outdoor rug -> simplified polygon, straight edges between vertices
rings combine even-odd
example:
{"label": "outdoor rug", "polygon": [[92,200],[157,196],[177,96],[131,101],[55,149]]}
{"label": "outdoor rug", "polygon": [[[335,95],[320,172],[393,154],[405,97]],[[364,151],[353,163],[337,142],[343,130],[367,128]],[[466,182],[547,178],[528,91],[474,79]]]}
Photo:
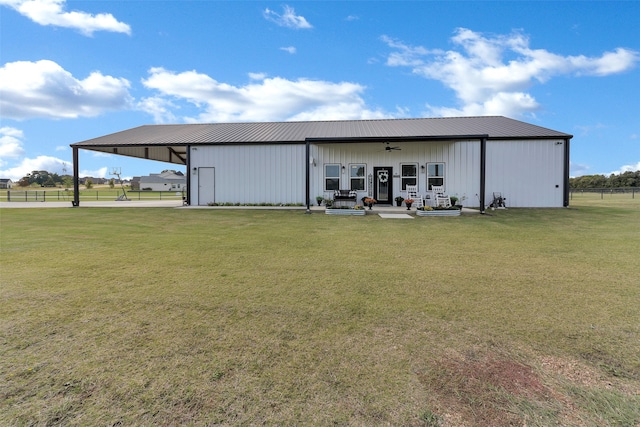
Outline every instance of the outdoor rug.
{"label": "outdoor rug", "polygon": [[414,217],[410,215],[406,214],[389,214],[381,213],[378,215],[382,218],[397,219],[414,219]]}

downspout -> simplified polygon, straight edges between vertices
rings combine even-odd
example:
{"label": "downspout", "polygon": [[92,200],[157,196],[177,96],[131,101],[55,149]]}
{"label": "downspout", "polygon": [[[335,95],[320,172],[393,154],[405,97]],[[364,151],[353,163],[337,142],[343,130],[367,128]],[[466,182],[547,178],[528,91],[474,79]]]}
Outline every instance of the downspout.
{"label": "downspout", "polygon": [[310,156],[310,143],[308,139],[306,141],[305,167],[306,183],[305,182],[306,206],[306,214],[311,214],[310,205],[310,164],[309,160]]}
{"label": "downspout", "polygon": [[566,138],[564,146],[564,176],[563,207],[569,207],[570,189],[570,180],[569,182],[570,174],[570,138]]}
{"label": "downspout", "polygon": [[485,213],[485,202],[486,168],[486,138],[481,138],[480,143],[480,192],[479,197],[480,209],[480,213],[483,214]]}
{"label": "downspout", "polygon": [[73,177],[74,197],[72,203],[72,207],[79,207],[79,149],[76,147],[72,147],[73,159]]}

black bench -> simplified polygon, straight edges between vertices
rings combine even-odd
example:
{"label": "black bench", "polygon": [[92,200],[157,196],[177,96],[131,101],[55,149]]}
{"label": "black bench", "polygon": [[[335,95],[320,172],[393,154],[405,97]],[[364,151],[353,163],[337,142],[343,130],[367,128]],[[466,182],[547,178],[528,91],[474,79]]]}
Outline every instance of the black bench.
{"label": "black bench", "polygon": [[355,206],[357,199],[357,192],[352,190],[334,190],[333,205],[337,207],[344,206],[348,206],[352,207]]}

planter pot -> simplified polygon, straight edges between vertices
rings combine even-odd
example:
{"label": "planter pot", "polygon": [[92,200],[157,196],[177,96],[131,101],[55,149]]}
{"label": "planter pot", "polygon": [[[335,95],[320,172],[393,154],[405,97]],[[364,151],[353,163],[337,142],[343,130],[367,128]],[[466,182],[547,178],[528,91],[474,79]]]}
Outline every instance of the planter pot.
{"label": "planter pot", "polygon": [[401,207],[403,202],[401,201],[397,201],[396,204],[397,207]]}
{"label": "planter pot", "polygon": [[326,209],[324,214],[331,215],[347,215],[364,216],[365,214],[365,210],[361,209]]}
{"label": "planter pot", "polygon": [[417,210],[417,216],[460,216],[461,212],[461,210],[457,209],[453,210],[433,210],[431,211]]}
{"label": "planter pot", "polygon": [[407,206],[407,210],[410,210],[412,205],[411,203],[407,203],[406,206]]}

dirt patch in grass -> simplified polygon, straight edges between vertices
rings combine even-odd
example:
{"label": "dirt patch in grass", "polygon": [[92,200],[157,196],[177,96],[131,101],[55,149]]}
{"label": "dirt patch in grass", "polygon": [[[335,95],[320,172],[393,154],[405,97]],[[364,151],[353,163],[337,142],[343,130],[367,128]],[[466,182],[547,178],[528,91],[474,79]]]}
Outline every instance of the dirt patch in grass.
{"label": "dirt patch in grass", "polygon": [[533,368],[518,362],[492,354],[487,354],[482,356],[469,355],[465,356],[460,355],[439,360],[434,363],[432,370],[419,376],[420,380],[433,394],[434,398],[432,404],[437,407],[444,420],[444,425],[490,425],[499,426],[522,425],[526,417],[515,408],[524,403],[528,406],[546,406],[552,399],[553,392],[546,387]]}
{"label": "dirt patch in grass", "polygon": [[418,374],[418,379],[430,394],[429,405],[437,416],[437,422],[426,425],[443,426],[535,426],[559,425],[572,426],[621,425],[637,426],[640,419],[640,410],[637,406],[640,394],[636,383],[617,378],[608,372],[571,359],[554,356],[545,356],[539,359],[534,367],[505,356],[490,352],[481,353],[469,351],[465,354],[456,354],[434,361],[427,370]]}

